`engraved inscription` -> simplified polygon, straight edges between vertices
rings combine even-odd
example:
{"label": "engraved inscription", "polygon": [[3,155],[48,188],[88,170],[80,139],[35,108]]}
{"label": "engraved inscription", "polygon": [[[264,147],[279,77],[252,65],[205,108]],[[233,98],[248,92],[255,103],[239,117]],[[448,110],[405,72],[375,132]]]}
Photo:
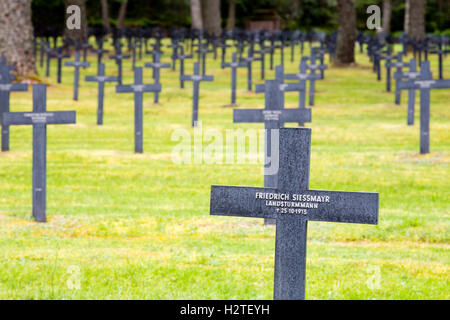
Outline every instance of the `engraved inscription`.
{"label": "engraved inscription", "polygon": [[419,85],[421,89],[429,88],[436,82],[433,80],[429,80],[425,81],[415,81],[414,84]]}
{"label": "engraved inscription", "polygon": [[54,113],[26,113],[25,112],[24,117],[29,118],[31,118],[32,123],[46,123],[48,118],[50,118],[54,116]]}
{"label": "engraved inscription", "polygon": [[275,110],[263,110],[262,113],[263,111],[264,120],[267,121],[278,121],[280,116],[282,112],[283,111]]}
{"label": "engraved inscription", "polygon": [[11,89],[12,85],[10,84],[0,84],[0,91],[9,91]]}
{"label": "engraved inscription", "polygon": [[330,203],[330,196],[326,195],[298,194],[282,193],[278,193],[256,192],[254,198],[263,201],[263,206],[274,208],[276,213],[285,214],[300,214],[307,215],[309,209],[318,209],[321,204],[326,203]]}
{"label": "engraved inscription", "polygon": [[133,91],[138,92],[143,92],[144,86],[145,85],[133,85],[131,86],[133,89]]}

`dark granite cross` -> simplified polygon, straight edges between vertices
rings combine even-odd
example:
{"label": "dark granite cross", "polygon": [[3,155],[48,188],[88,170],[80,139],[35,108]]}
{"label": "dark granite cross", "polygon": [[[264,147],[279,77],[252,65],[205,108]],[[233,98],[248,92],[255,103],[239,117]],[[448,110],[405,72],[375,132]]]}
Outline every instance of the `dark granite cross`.
{"label": "dark granite cross", "polygon": [[172,69],[173,71],[176,70],[176,61],[178,58],[178,52],[181,47],[182,47],[178,42],[176,39],[172,39],[172,43],[166,46],[169,48],[172,48],[171,61],[172,59]]}
{"label": "dark granite cross", "polygon": [[202,75],[205,76],[206,72],[206,54],[215,51],[212,49],[208,49],[208,44],[202,44],[196,51],[197,54],[198,52],[198,63],[200,63],[201,61],[202,67]]}
{"label": "dark granite cross", "polygon": [[104,88],[105,82],[117,82],[118,78],[115,76],[105,76],[105,65],[101,62],[98,67],[98,75],[96,76],[87,76],[85,77],[85,81],[90,82],[98,82],[98,97],[97,120],[97,124],[102,126],[103,122],[103,118],[104,92]]}
{"label": "dark granite cross", "polygon": [[51,48],[49,46],[45,49],[46,55],[46,75],[44,76],[49,77],[50,75],[50,69],[51,59],[55,58],[53,54],[54,54],[55,50]]}
{"label": "dark granite cross", "polygon": [[[28,85],[24,84],[14,83],[16,84],[9,83],[14,80],[15,80],[15,76],[9,73],[16,68],[6,65],[6,59],[3,55],[0,61],[0,122],[3,114],[9,112],[10,100],[10,92],[17,91],[28,91]],[[1,149],[4,153],[4,151],[9,151],[9,126],[2,126],[1,131]]]}
{"label": "dark granite cross", "polygon": [[[148,68],[152,68],[153,70],[153,77],[155,81],[155,84],[160,84],[160,69],[163,68],[170,68],[170,64],[166,63],[161,63],[160,60],[160,55],[157,53],[155,53],[154,58],[154,62],[152,63],[145,63],[145,67]],[[159,103],[159,92],[155,90],[154,97],[154,103]]]}
{"label": "dark granite cross", "polygon": [[233,46],[227,44],[226,38],[223,38],[216,46],[219,48],[221,48],[221,66],[222,70],[225,66],[224,66],[226,54],[226,49]]}
{"label": "dark granite cross", "polygon": [[68,53],[64,53],[63,51],[63,47],[60,47],[55,50],[57,51],[53,51],[50,53],[52,56],[52,57],[57,59],[57,83],[61,83],[62,65],[62,60],[65,58],[69,58],[70,56],[70,54]]}
{"label": "dark granite cross", "polygon": [[193,101],[192,122],[192,126],[195,127],[197,126],[199,105],[199,85],[201,81],[205,81],[212,82],[214,79],[214,77],[209,75],[200,75],[199,65],[197,61],[195,64],[194,62],[194,74],[192,75],[186,75],[179,77],[184,81],[192,81],[193,83]]}
{"label": "dark granite cross", "polygon": [[33,216],[37,222],[46,222],[46,135],[47,125],[52,124],[74,124],[76,121],[76,111],[60,111],[48,112],[46,109],[46,85],[42,84],[37,84],[33,86],[33,112],[20,112],[4,113],[2,119],[2,126],[19,125],[33,125],[33,175],[32,179],[33,183],[32,189],[33,199]]}
{"label": "dark granite cross", "polygon": [[395,85],[395,104],[400,104],[401,96],[400,91],[398,87],[398,81],[400,80],[397,76],[402,73],[402,67],[406,67],[410,64],[403,62],[403,56],[402,52],[398,52],[400,53],[397,53],[396,62],[386,62],[386,67],[394,67],[396,68],[396,72],[394,73]]}
{"label": "dark granite cross", "polygon": [[[316,58],[314,52],[312,52],[311,55],[310,60],[311,64],[307,64],[307,69],[311,70],[311,75],[316,75],[316,70],[323,70],[327,69],[327,66],[322,64],[316,64]],[[310,106],[314,106],[314,101],[315,83],[316,79],[310,79],[309,92],[309,104]]]}
{"label": "dark granite cross", "polygon": [[104,44],[102,37],[98,42],[98,48],[96,49],[92,49],[92,53],[93,52],[97,54],[97,66],[99,67],[102,62],[103,53],[104,54],[109,52],[109,50],[103,49],[103,42]]}
{"label": "dark granite cross", "polygon": [[90,62],[80,62],[80,53],[77,51],[75,54],[75,61],[69,61],[64,63],[65,66],[70,66],[74,67],[74,87],[73,100],[78,101],[78,97],[79,79],[79,71],[80,67],[84,67],[85,68],[90,66]]}
{"label": "dark granite cross", "polygon": [[232,53],[232,61],[229,63],[224,63],[222,64],[222,68],[229,67],[231,68],[231,106],[236,106],[236,93],[237,73],[237,68],[242,67],[246,67],[248,63],[242,62],[237,62],[236,52]]}
{"label": "dark granite cross", "polygon": [[181,46],[180,45],[179,52],[179,53],[177,57],[180,62],[180,88],[184,88],[184,82],[183,78],[184,74],[184,60],[188,59],[192,59],[193,57],[192,55],[188,55],[184,54],[184,48]]}
{"label": "dark granite cross", "polygon": [[256,57],[255,57],[253,53],[253,49],[250,47],[248,51],[248,55],[246,58],[242,58],[241,61],[241,62],[245,62],[247,66],[247,89],[248,91],[252,91],[252,62],[254,61],[258,61],[262,58]]}
{"label": "dark granite cross", "polygon": [[117,43],[115,49],[116,47],[116,54],[110,56],[110,59],[114,59],[116,62],[118,69],[118,82],[120,86],[122,83],[122,60],[125,59],[129,59],[130,57],[130,55],[123,55],[121,51],[121,44],[119,43]]}
{"label": "dark granite cross", "polygon": [[292,300],[305,298],[306,250],[307,230],[307,221],[317,221],[372,224],[378,224],[378,193],[349,192],[309,190],[309,170],[310,164],[311,130],[307,128],[281,128],[279,132],[279,164],[276,187],[261,187],[211,186],[210,215],[218,215],[276,219],[275,258],[274,285],[274,299]]}
{"label": "dark granite cross", "polygon": [[[412,58],[409,63],[409,72],[394,73],[394,76],[396,79],[399,78],[399,84],[403,79],[409,81],[420,80],[420,73],[416,71],[416,59]],[[407,125],[413,125],[414,123],[415,99],[415,88],[408,88],[408,98],[407,121]],[[398,88],[399,92],[403,89],[400,85]]]}
{"label": "dark granite cross", "polygon": [[[92,49],[92,45],[90,45],[88,41],[84,41],[86,42],[83,42],[78,45],[78,49],[79,49],[83,51],[83,62],[86,63],[87,61],[87,52]],[[86,66],[83,66],[83,68],[86,68]]]}
{"label": "dark granite cross", "polygon": [[[286,74],[284,75],[284,79],[289,80],[298,80],[301,85],[305,88],[306,88],[306,81],[310,80],[319,80],[321,76],[317,74],[307,73],[307,67],[306,60],[302,59],[299,66],[299,73],[295,74]],[[304,90],[299,91],[299,108],[305,108],[306,106],[306,89]]]}
{"label": "dark granite cross", "polygon": [[390,46],[388,46],[387,49],[386,54],[380,57],[380,59],[385,60],[386,74],[386,91],[389,92],[391,91],[391,65],[388,63],[390,62],[396,59],[397,59],[397,55],[394,55]]}
{"label": "dark granite cross", "polygon": [[43,36],[42,38],[41,36],[40,41],[40,50],[39,48],[40,55],[39,59],[40,63],[41,64],[39,64],[41,68],[44,66],[44,57],[46,53],[46,49],[49,47],[48,43]]}
{"label": "dark granite cross", "polygon": [[259,50],[254,52],[254,53],[258,53],[260,56],[259,58],[261,63],[260,66],[260,77],[262,80],[265,79],[265,64],[266,54],[270,54],[271,52],[271,50],[270,49],[265,47],[264,42],[265,41],[261,41],[260,44],[260,48]]}
{"label": "dark granite cross", "polygon": [[116,93],[134,93],[134,100],[135,104],[134,108],[135,134],[135,153],[143,153],[143,92],[155,92],[161,90],[161,84],[143,84],[142,67],[136,67],[134,70],[134,85],[116,85]]}
{"label": "dark granite cross", "polygon": [[450,53],[450,50],[448,49],[444,49],[442,45],[443,40],[441,39],[439,39],[437,44],[437,48],[434,49],[430,51],[430,54],[437,54],[438,56],[438,71],[439,79],[443,79],[443,55]]}
{"label": "dark granite cross", "polygon": [[399,89],[416,89],[420,90],[420,154],[426,154],[430,152],[429,141],[430,104],[430,89],[450,89],[450,80],[433,80],[431,71],[430,70],[430,64],[428,60],[424,60],[421,64],[420,76],[420,80],[408,81],[399,81],[398,83]]}

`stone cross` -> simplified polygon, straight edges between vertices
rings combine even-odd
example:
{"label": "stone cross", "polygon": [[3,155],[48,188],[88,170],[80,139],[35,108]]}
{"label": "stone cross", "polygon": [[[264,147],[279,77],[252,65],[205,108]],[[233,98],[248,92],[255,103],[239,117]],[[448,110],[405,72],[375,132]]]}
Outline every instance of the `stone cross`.
{"label": "stone cross", "polygon": [[201,63],[202,65],[202,75],[204,76],[206,73],[206,54],[215,51],[212,49],[208,49],[208,45],[207,44],[203,44],[201,45],[200,45],[199,49],[196,50],[196,53],[198,53],[198,63],[202,62]]}
{"label": "stone cross", "polygon": [[49,47],[51,46],[49,46],[45,49],[46,55],[46,77],[49,77],[50,75],[50,67],[51,59],[53,59],[54,58],[53,53],[56,51],[53,49]]}
{"label": "stone cross", "polygon": [[104,89],[105,82],[117,82],[118,80],[117,76],[105,76],[105,66],[102,62],[98,67],[98,75],[96,76],[87,76],[85,77],[85,81],[90,82],[97,82],[98,84],[98,98],[97,119],[97,125],[102,125],[103,123]]}
{"label": "stone cross", "polygon": [[143,153],[143,92],[155,92],[161,90],[161,84],[143,84],[142,67],[136,67],[134,70],[134,85],[116,85],[116,93],[134,93],[134,119],[135,123],[134,127],[135,131],[135,153]]}
{"label": "stone cross", "polygon": [[64,63],[65,66],[70,66],[74,67],[74,87],[73,100],[78,101],[78,97],[79,79],[79,71],[80,67],[84,67],[85,68],[90,66],[90,62],[80,62],[80,53],[77,51],[75,55],[75,61],[71,61],[67,62]]}
{"label": "stone cross", "polygon": [[231,68],[231,106],[236,106],[236,94],[237,74],[237,68],[242,67],[246,67],[248,63],[241,62],[237,62],[236,52],[232,53],[232,62],[228,63],[224,63],[222,64],[222,68],[229,67]]}
{"label": "stone cross", "polygon": [[[316,58],[314,52],[312,52],[310,58],[311,64],[307,65],[307,69],[311,70],[311,74],[314,75],[316,74],[316,70],[322,70],[327,69],[327,66],[322,64],[316,64]],[[314,105],[314,99],[315,83],[316,79],[310,79],[309,94],[309,105],[312,106]]]}
{"label": "stone cross", "polygon": [[185,75],[180,78],[184,81],[192,81],[193,83],[193,101],[192,122],[192,126],[195,127],[197,126],[199,105],[199,85],[201,81],[205,81],[212,82],[214,79],[214,77],[209,75],[200,75],[199,65],[197,61],[195,64],[194,62],[194,74],[192,75]]}
{"label": "stone cross", "polygon": [[60,111],[48,112],[46,109],[46,85],[42,84],[37,84],[33,86],[33,112],[20,112],[4,113],[2,119],[2,126],[19,125],[33,125],[33,173],[32,182],[33,216],[37,222],[46,222],[46,155],[47,125],[54,124],[74,124],[76,121],[76,111]]}
{"label": "stone cross", "polygon": [[181,46],[180,45],[179,52],[179,53],[177,57],[180,62],[180,88],[184,88],[184,82],[183,78],[184,74],[184,60],[187,59],[192,59],[193,57],[192,55],[188,55],[184,54],[184,48]]}
{"label": "stone cross", "polygon": [[430,68],[430,64],[428,60],[425,60],[421,62],[420,80],[408,81],[405,82],[401,81],[398,82],[399,89],[416,89],[420,90],[420,154],[426,154],[430,152],[429,141],[430,104],[430,89],[450,89],[450,80],[433,80]]}
{"label": "stone cross", "polygon": [[403,56],[402,52],[398,52],[400,53],[397,53],[396,62],[386,62],[386,67],[395,67],[396,71],[394,75],[395,83],[395,104],[400,104],[401,96],[400,91],[397,84],[400,79],[397,76],[402,73],[402,68],[407,66],[408,68],[409,64],[402,61]]}
{"label": "stone cross", "polygon": [[[404,79],[408,81],[420,80],[420,73],[416,71],[416,59],[410,59],[409,68],[410,66],[409,72],[394,73],[395,79],[399,78],[399,83]],[[407,121],[407,125],[413,125],[414,123],[415,99],[415,88],[408,88],[408,98]],[[402,86],[399,86],[398,89],[400,91],[402,90]]]}
{"label": "stone cross", "polygon": [[[15,80],[15,76],[9,73],[16,68],[6,65],[6,59],[3,55],[0,61],[0,122],[3,114],[9,112],[10,100],[10,92],[17,91],[28,91],[28,85],[24,84],[14,83],[16,84],[9,83],[14,80]],[[9,151],[10,147],[9,146],[9,126],[2,126],[1,131],[1,152]]]}
{"label": "stone cross", "polygon": [[265,79],[265,55],[271,53],[271,51],[270,49],[265,47],[264,42],[265,41],[261,41],[260,44],[260,50],[253,52],[260,54],[260,56],[259,58],[261,63],[260,66],[260,77],[262,80]]}
{"label": "stone cross", "polygon": [[[306,88],[306,81],[316,80],[320,80],[320,75],[317,74],[307,73],[307,67],[306,60],[302,59],[299,66],[299,73],[295,74],[286,74],[284,75],[284,79],[289,80],[298,80],[301,85],[305,88]],[[299,91],[299,108],[305,108],[306,106],[306,90],[303,90]],[[311,93],[314,94],[314,92]]]}
{"label": "stone cross", "polygon": [[392,54],[392,51],[390,46],[388,46],[387,50],[385,55],[380,57],[380,59],[385,60],[386,74],[386,91],[389,92],[391,91],[391,64],[388,63],[398,58],[397,57],[397,56]]}
{"label": "stone cross", "polygon": [[102,62],[103,54],[110,52],[108,51],[110,50],[103,49],[103,42],[104,44],[102,37],[98,42],[98,48],[96,49],[92,49],[92,53],[93,52],[97,54],[97,66],[99,67]]}
{"label": "stone cross", "polygon": [[52,51],[51,56],[52,54],[52,57],[57,59],[57,83],[61,83],[62,65],[62,60],[65,58],[69,58],[70,56],[71,55],[67,53],[63,53],[63,47],[60,47],[55,50],[57,51]]}
{"label": "stone cross", "polygon": [[262,58],[256,57],[253,54],[253,49],[250,47],[248,51],[248,55],[246,58],[242,58],[241,61],[241,62],[245,62],[247,66],[247,89],[248,91],[252,91],[252,62],[260,60]]}
{"label": "stone cross", "polygon": [[291,300],[305,298],[306,254],[307,226],[308,221],[317,221],[372,224],[378,224],[378,193],[348,192],[313,190],[309,190],[309,178],[311,139],[311,128],[281,128],[279,132],[279,157],[276,187],[242,187],[211,185],[210,215],[232,216],[275,219],[276,223],[274,289],[274,299]]}
{"label": "stone cross", "polygon": [[122,83],[122,60],[130,58],[130,55],[123,55],[121,52],[121,45],[118,43],[117,42],[115,49],[116,47],[116,54],[110,56],[110,59],[114,59],[116,62],[118,69],[118,82],[120,86]]}
{"label": "stone cross", "polygon": [[[145,67],[148,68],[152,68],[153,70],[153,77],[155,81],[155,84],[160,84],[160,69],[163,68],[170,68],[170,64],[166,63],[161,63],[160,60],[160,55],[157,53],[155,53],[154,58],[154,62],[152,63],[145,63]],[[155,90],[154,97],[154,103],[159,103],[159,92]]]}
{"label": "stone cross", "polygon": [[172,43],[166,46],[169,48],[172,48],[172,53],[171,57],[172,63],[172,70],[175,71],[176,69],[176,61],[178,58],[178,53],[179,49],[183,46],[179,45],[177,39],[173,38],[172,39]]}
{"label": "stone cross", "polygon": [[225,64],[226,50],[227,48],[232,47],[232,46],[226,43],[226,38],[223,38],[217,45],[218,48],[221,48],[221,67],[222,69],[225,68],[225,67],[224,62]]}
{"label": "stone cross", "polygon": [[430,54],[437,54],[438,56],[438,69],[439,79],[443,79],[443,55],[450,53],[450,50],[448,49],[444,49],[442,45],[443,40],[441,38],[438,42],[437,47],[436,49],[430,51]]}

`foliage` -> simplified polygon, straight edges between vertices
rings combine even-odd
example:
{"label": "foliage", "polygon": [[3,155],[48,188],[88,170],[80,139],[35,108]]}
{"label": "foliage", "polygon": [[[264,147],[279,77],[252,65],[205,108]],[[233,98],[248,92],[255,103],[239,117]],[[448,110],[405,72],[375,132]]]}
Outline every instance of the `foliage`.
{"label": "foliage", "polygon": [[[293,0],[236,0],[236,27],[243,27],[247,19],[260,19],[264,12],[271,11],[277,14],[284,19],[286,28],[308,30],[319,28],[323,30],[334,30],[337,26],[336,11],[336,0],[304,0],[298,1],[298,7],[293,11]],[[190,27],[190,9],[188,0],[128,0],[126,26],[159,26],[163,27],[180,26]],[[33,21],[36,26],[57,26],[62,27],[64,23],[64,0],[33,0]],[[443,0],[428,0],[426,11],[426,27],[428,33],[438,30],[450,29],[450,2]],[[392,9],[391,30],[395,32],[403,29],[404,7],[404,0],[392,0]],[[359,29],[365,29],[367,17],[366,10],[368,5],[376,4],[382,7],[382,0],[355,0],[355,5],[357,16],[357,24]],[[88,23],[92,26],[101,25],[101,6],[99,0],[86,0]],[[109,8],[112,26],[115,24],[118,14],[121,0],[109,0]],[[228,13],[228,0],[221,0],[221,14],[224,26]]]}

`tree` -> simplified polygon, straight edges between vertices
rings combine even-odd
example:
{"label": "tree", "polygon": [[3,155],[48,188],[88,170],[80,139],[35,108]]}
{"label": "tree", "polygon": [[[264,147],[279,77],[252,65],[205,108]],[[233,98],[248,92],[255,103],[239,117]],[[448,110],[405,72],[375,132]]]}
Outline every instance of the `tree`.
{"label": "tree", "polygon": [[390,26],[392,9],[392,5],[391,0],[383,0],[383,7],[382,24],[382,28],[384,33],[389,34],[390,32]]}
{"label": "tree", "polygon": [[66,23],[65,36],[70,39],[74,42],[83,42],[87,40],[87,30],[86,7],[86,0],[65,0],[67,18]]}
{"label": "tree", "polygon": [[0,54],[5,56],[8,64],[13,64],[16,68],[16,73],[18,77],[27,77],[36,74],[35,63],[35,59],[33,54],[34,44],[34,38],[31,14],[31,0],[0,0]]}
{"label": "tree", "polygon": [[338,33],[336,53],[336,64],[350,64],[355,62],[355,58],[354,49],[356,37],[356,14],[353,0],[337,0],[338,8]]}
{"label": "tree", "polygon": [[236,1],[234,0],[229,0],[229,5],[228,18],[227,22],[226,29],[231,30],[235,28],[235,18]]}
{"label": "tree", "polygon": [[190,0],[191,16],[191,25],[192,29],[196,29],[200,30],[204,28],[203,27],[202,13],[200,0]]}
{"label": "tree", "polygon": [[109,19],[109,15],[108,0],[101,0],[102,15],[102,19],[103,27],[108,30],[111,30],[111,27]]}
{"label": "tree", "polygon": [[211,35],[218,36],[222,33],[221,24],[220,1],[221,0],[202,0],[202,18],[204,26],[203,26],[206,31]]}
{"label": "tree", "polygon": [[425,40],[425,0],[406,0],[405,5],[405,17],[404,30],[407,35],[410,39],[421,40]]}
{"label": "tree", "polygon": [[124,27],[126,14],[127,12],[127,8],[128,0],[122,0],[121,3],[120,10],[119,8],[119,13],[117,21],[117,27],[118,29],[122,29]]}

